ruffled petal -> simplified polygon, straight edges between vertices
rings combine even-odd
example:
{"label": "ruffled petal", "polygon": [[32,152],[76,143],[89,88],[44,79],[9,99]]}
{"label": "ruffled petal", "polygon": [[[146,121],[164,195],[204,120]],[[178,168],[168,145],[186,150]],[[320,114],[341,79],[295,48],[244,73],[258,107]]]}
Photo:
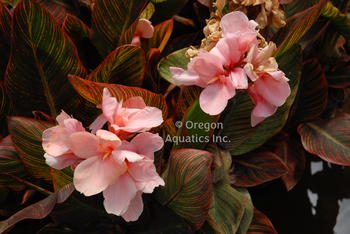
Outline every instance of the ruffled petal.
{"label": "ruffled petal", "polygon": [[77,156],[81,158],[87,158],[99,155],[98,151],[97,153],[97,148],[99,144],[99,142],[98,138],[94,135],[90,133],[86,132],[78,132],[71,135],[70,134],[71,144],[71,149],[74,153]]}
{"label": "ruffled petal", "polygon": [[184,69],[176,67],[170,67],[170,71],[172,76],[172,79],[175,84],[181,84],[187,86],[192,85],[196,85],[204,88],[205,87],[208,85],[202,81],[198,75],[194,72],[189,71],[185,71]]}
{"label": "ruffled petal", "polygon": [[143,97],[136,96],[138,97],[134,97],[130,98],[124,102],[123,103],[122,107],[124,108],[128,108],[129,110],[129,108],[140,109],[146,108],[146,105],[143,99],[141,98]]}
{"label": "ruffled petal", "polygon": [[56,117],[56,119],[59,124],[60,125],[64,125],[64,120],[72,118],[67,114],[67,113],[62,110],[60,114]]}
{"label": "ruffled petal", "polygon": [[159,109],[155,107],[147,107],[143,109],[133,113],[128,116],[128,126],[118,128],[127,132],[136,132],[147,131],[152,128],[155,127],[159,126],[163,121],[162,115],[162,111]]}
{"label": "ruffled petal", "polygon": [[242,55],[242,54],[238,49],[239,44],[239,40],[237,36],[234,34],[229,34],[224,38],[220,40],[217,44],[209,53],[217,56],[220,60],[223,66],[227,67],[239,61]]}
{"label": "ruffled petal", "polygon": [[106,117],[102,114],[101,115],[97,117],[94,121],[89,127],[89,128],[91,131],[91,133],[95,134],[97,131],[98,130],[102,128],[104,124],[108,121]]}
{"label": "ruffled petal", "polygon": [[247,89],[248,87],[248,79],[245,73],[242,68],[235,68],[231,70],[229,75],[233,82],[233,87],[236,89]]}
{"label": "ruffled petal", "polygon": [[135,34],[138,35],[143,38],[152,38],[154,33],[154,29],[150,21],[146,19],[139,19],[136,29],[136,30]]}
{"label": "ruffled petal", "polygon": [[46,162],[49,166],[59,170],[63,170],[62,169],[75,163],[80,160],[82,159],[76,156],[72,153],[63,154],[59,156],[55,157],[45,153],[44,156],[46,160],[45,160]]}
{"label": "ruffled petal", "polygon": [[211,85],[210,85],[202,91],[201,95],[200,96],[200,106],[202,110],[206,113],[210,115],[218,115],[226,108],[229,97],[227,90],[224,84],[220,83],[216,83]]}
{"label": "ruffled petal", "polygon": [[229,33],[235,33],[240,32],[240,34],[242,34],[246,32],[254,32],[257,25],[258,25],[255,21],[251,20],[249,21],[248,17],[242,12],[238,11],[237,11],[226,14],[222,18],[220,24],[223,34],[223,36],[225,36]]}
{"label": "ruffled petal", "polygon": [[115,160],[113,156],[109,155],[111,156],[106,157],[103,162],[104,168],[103,173],[104,171],[105,176],[105,180],[107,181],[109,185],[111,185],[118,181],[120,176],[124,174],[128,169],[128,167],[125,161],[119,163]]}
{"label": "ruffled petal", "polygon": [[42,139],[43,140],[42,145],[46,153],[53,156],[58,156],[66,152],[67,152],[68,148],[67,147],[62,140],[60,136],[61,134],[65,132],[64,128],[61,126],[56,126],[51,128],[47,129],[43,132]]}
{"label": "ruffled petal", "polygon": [[144,208],[142,199],[141,194],[140,192],[137,192],[135,196],[130,202],[130,204],[127,210],[122,215],[126,222],[135,221],[137,220],[142,213]]}
{"label": "ruffled petal", "polygon": [[105,117],[110,123],[114,123],[115,112],[117,111],[118,102],[115,97],[112,97],[108,89],[104,87],[103,91],[102,110]]}
{"label": "ruffled petal", "polygon": [[142,159],[144,160],[142,160],[132,163],[129,164],[129,169],[130,173],[134,180],[139,181],[147,181],[152,180],[158,177],[159,176],[156,171],[156,169],[152,160]]}
{"label": "ruffled petal", "polygon": [[162,138],[157,134],[148,133],[146,132],[147,133],[142,133],[133,138],[130,143],[131,143],[135,146],[136,150],[136,152],[140,154],[153,153],[159,150],[163,147],[164,143]]}

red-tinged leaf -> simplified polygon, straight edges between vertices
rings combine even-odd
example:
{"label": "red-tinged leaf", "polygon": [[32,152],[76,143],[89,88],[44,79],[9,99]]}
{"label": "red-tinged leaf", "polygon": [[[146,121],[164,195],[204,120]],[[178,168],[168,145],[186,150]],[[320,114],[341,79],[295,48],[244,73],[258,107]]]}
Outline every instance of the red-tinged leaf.
{"label": "red-tinged leaf", "polygon": [[143,84],[143,88],[144,87],[149,90],[154,92],[158,92],[158,83],[160,83],[159,76],[157,70],[157,66],[161,58],[161,54],[159,50],[155,48],[151,48],[147,54],[146,59],[146,67],[145,76]]}
{"label": "red-tinged leaf", "polygon": [[274,152],[278,150],[285,145],[286,141],[288,140],[289,136],[287,133],[280,131],[263,144],[262,146],[257,149],[257,151],[261,152],[265,152],[269,151],[270,152]]}
{"label": "red-tinged leaf", "polygon": [[248,190],[243,188],[237,188],[236,190],[246,197],[248,198],[247,202],[245,206],[244,213],[243,215],[237,231],[236,233],[239,234],[246,234],[248,230],[252,220],[254,213],[254,207]]}
{"label": "red-tinged leaf", "polygon": [[279,57],[298,41],[310,28],[316,21],[322,12],[328,0],[320,0],[317,4],[295,15],[289,19],[285,27],[282,28],[277,31],[271,40],[271,41],[275,42],[278,47],[274,54],[275,58]]}
{"label": "red-tinged leaf", "polygon": [[24,166],[19,157],[14,147],[10,136],[4,138],[0,143],[0,187],[3,188],[7,187],[11,189],[17,191],[22,190],[27,187],[9,175],[12,175],[21,179],[33,183],[35,182],[35,178],[31,176]]}
{"label": "red-tinged leaf", "polygon": [[[199,103],[199,99],[197,99],[191,106],[186,113],[183,118],[182,122],[176,122],[175,126],[179,127],[177,134],[178,142],[174,142],[173,149],[189,148],[193,147],[197,149],[203,149],[208,142],[213,140],[215,142],[213,133],[215,129],[220,128],[220,124],[216,123],[221,115],[215,115],[215,116],[207,114],[202,110]],[[213,139],[211,139],[213,135]]]}
{"label": "red-tinged leaf", "polygon": [[277,233],[273,226],[267,217],[262,213],[255,208],[254,209],[254,213],[253,218],[249,227],[247,234],[277,234]]}
{"label": "red-tinged leaf", "polygon": [[312,4],[311,0],[306,0],[300,1],[296,0],[298,1],[293,1],[289,4],[284,4],[285,12],[287,19],[288,19],[297,14],[303,11],[312,6]]}
{"label": "red-tinged leaf", "polygon": [[305,157],[304,150],[300,142],[296,140],[292,140],[287,142],[286,142],[283,147],[279,149],[276,153],[284,162],[287,166],[289,170],[287,174],[283,175],[281,178],[285,185],[288,191],[290,191],[298,182],[301,177],[305,167]]}
{"label": "red-tinged leaf", "polygon": [[286,77],[290,79],[289,84],[291,89],[291,93],[284,104],[280,107],[277,110],[274,114],[263,121],[261,125],[258,125],[253,128],[251,126],[251,113],[254,107],[254,105],[247,93],[240,93],[236,94],[236,101],[231,111],[227,116],[224,122],[223,130],[220,134],[223,138],[225,135],[228,139],[224,142],[220,142],[219,145],[223,148],[230,151],[232,155],[240,155],[249,152],[254,149],[256,149],[281,130],[287,121],[289,115],[289,111],[298,90],[301,70],[302,55],[300,47],[301,46],[295,45],[285,53],[277,59],[280,69],[285,73]]}
{"label": "red-tinged leaf", "polygon": [[272,180],[280,177],[288,172],[288,169],[284,162],[278,156],[273,153],[269,152],[258,152],[254,153],[249,153],[244,155],[238,156],[233,157],[232,160],[234,164],[235,171],[234,172],[239,177],[235,183],[236,186],[243,187],[250,187],[258,185]]}
{"label": "red-tinged leaf", "polygon": [[[297,44],[301,45],[303,51],[308,45],[312,45],[315,46],[312,43],[316,41],[320,36],[324,35],[325,32],[330,22],[330,20],[329,19],[319,18],[304,35],[298,40]],[[301,2],[303,1],[298,1]]]}
{"label": "red-tinged leaf", "polygon": [[48,122],[38,121],[38,120],[20,117],[9,117],[8,122],[10,134],[15,148],[22,162],[31,175],[38,179],[42,178],[46,180],[51,180],[50,168],[45,162],[44,156],[45,152],[42,146],[42,135],[43,131],[56,125],[54,125]]}
{"label": "red-tinged leaf", "polygon": [[170,208],[188,223],[193,230],[198,230],[205,221],[209,211],[212,194],[211,168],[212,155],[208,152],[200,150],[188,149],[172,150],[168,163],[168,167],[162,175],[166,185],[155,190],[155,196],[157,201],[164,206]]}
{"label": "red-tinged leaf", "polygon": [[201,88],[197,86],[182,86],[180,92],[176,105],[176,107],[173,116],[174,122],[179,121],[181,121],[183,117],[188,110],[188,109],[198,98],[201,92]]}
{"label": "red-tinged leaf", "polygon": [[86,24],[85,24],[78,18],[72,15],[68,14],[64,20],[62,28],[65,33],[66,33],[73,41],[77,34],[80,40],[84,40],[86,38],[90,38],[91,34],[91,31]]}
{"label": "red-tinged leaf", "polygon": [[7,116],[12,116],[15,114],[13,108],[12,109],[12,104],[6,93],[4,84],[1,81],[0,84],[0,124],[1,122],[0,129],[0,137],[3,138],[7,136],[8,135]]}
{"label": "red-tinged leaf", "polygon": [[232,162],[232,158],[229,152],[227,151],[221,150],[221,149],[217,147],[216,143],[211,142],[206,146],[205,150],[213,154],[213,160],[211,168],[212,170],[212,182],[215,183],[219,181],[226,175],[228,175]]}
{"label": "red-tinged leaf", "polygon": [[146,106],[153,106],[158,108],[162,110],[163,120],[165,120],[167,116],[167,107],[164,99],[161,95],[152,93],[152,92],[140,88],[128,87],[114,84],[110,84],[98,83],[85,80],[76,76],[69,76],[69,80],[78,93],[85,99],[95,105],[102,104],[102,96],[103,88],[108,88],[111,93],[119,102],[122,100],[126,100],[132,97],[138,96],[142,97],[145,102]]}
{"label": "red-tinged leaf", "polygon": [[9,60],[11,49],[11,21],[12,19],[11,14],[7,8],[0,1],[0,55],[1,53],[0,60],[0,81],[4,81],[6,69]]}
{"label": "red-tinged leaf", "polygon": [[330,87],[337,88],[344,88],[350,85],[350,65],[335,71],[334,72],[326,73],[326,76],[327,82]]}
{"label": "red-tinged leaf", "polygon": [[189,0],[151,0],[155,7],[155,12],[152,18],[159,19],[168,19],[172,17],[176,14],[185,6],[188,1]]}
{"label": "red-tinged leaf", "polygon": [[145,71],[145,58],[143,50],[137,46],[130,46],[128,45],[119,47],[106,57],[102,64],[98,67],[89,75],[87,79],[94,82],[107,83],[112,83],[126,85],[128,86],[141,87]]}
{"label": "red-tinged leaf", "polygon": [[33,111],[34,119],[45,121],[49,122],[56,125],[57,123],[56,119],[51,117],[51,116],[45,114],[45,113],[38,111]]}
{"label": "red-tinged leaf", "polygon": [[73,183],[73,174],[74,174],[70,167],[66,167],[65,169],[59,170],[53,168],[49,168],[51,169],[51,174],[53,182],[54,190],[57,191],[63,187],[68,184]]}
{"label": "red-tinged leaf", "polygon": [[0,221],[0,233],[2,233],[6,230],[10,228],[15,224],[20,221],[26,219],[41,219],[47,216],[52,210],[56,203],[62,202],[67,199],[74,190],[74,186],[71,184],[52,194],[43,200],[29,206],[18,212],[8,219],[3,221]]}
{"label": "red-tinged leaf", "polygon": [[165,47],[162,53],[163,56],[166,56],[175,51],[180,50],[183,48],[191,46],[193,44],[199,33],[199,31],[196,32],[180,36],[170,40]]}
{"label": "red-tinged leaf", "polygon": [[154,27],[154,33],[153,37],[149,39],[149,47],[152,48],[157,48],[162,52],[168,41],[172,33],[173,29],[173,19],[170,19],[159,24]]}
{"label": "red-tinged leaf", "polygon": [[73,1],[69,0],[34,0],[38,3],[48,11],[49,11],[58,23],[62,24],[67,14],[75,15],[79,14],[78,13],[74,5]]}
{"label": "red-tinged leaf", "polygon": [[36,3],[31,0],[23,0],[15,7],[13,18],[13,41],[10,60],[7,69],[5,80],[6,90],[13,104],[13,107],[19,115],[24,116],[32,117],[32,111],[38,110],[55,118],[62,109],[69,113],[74,115],[76,109],[75,107],[78,96],[68,81],[67,75],[70,74],[84,77],[86,72],[79,59],[74,45],[62,31],[58,24],[46,10]]}
{"label": "red-tinged leaf", "polygon": [[350,165],[350,136],[349,132],[350,126],[350,115],[344,113],[337,116],[332,119],[324,120],[317,120],[308,122],[301,124],[298,128],[298,132],[301,136],[302,143],[304,148],[310,153],[315,154],[319,156],[323,159],[331,163],[348,166]]}
{"label": "red-tinged leaf", "polygon": [[92,14],[91,33],[92,42],[104,58],[106,57],[114,50],[118,47],[125,44],[130,44],[134,35],[138,21],[140,15],[147,2],[146,0],[125,0],[121,1],[117,0],[100,0],[95,3]]}
{"label": "red-tinged leaf", "polygon": [[320,116],[326,107],[328,95],[328,87],[325,75],[321,66],[316,59],[312,59],[303,63],[303,68],[298,91],[295,100],[291,109],[290,117],[290,121],[299,123],[314,119]]}
{"label": "red-tinged leaf", "polygon": [[207,220],[211,226],[215,229],[219,229],[221,233],[236,233],[244,213],[245,207],[247,203],[248,198],[240,193],[230,186],[229,181],[227,177],[213,184],[213,193],[209,213],[210,219]]}

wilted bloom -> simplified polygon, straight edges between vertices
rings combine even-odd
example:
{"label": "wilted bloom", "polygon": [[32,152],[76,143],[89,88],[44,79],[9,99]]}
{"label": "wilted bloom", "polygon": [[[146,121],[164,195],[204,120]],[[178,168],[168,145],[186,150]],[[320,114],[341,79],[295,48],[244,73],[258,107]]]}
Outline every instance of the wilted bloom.
{"label": "wilted bloom", "polygon": [[96,133],[100,129],[102,128],[104,124],[108,121],[109,125],[109,130],[113,132],[123,139],[130,133],[142,132],[150,130],[151,128],[159,126],[163,121],[162,115],[162,111],[155,107],[150,107],[146,106],[146,105],[141,97],[134,97],[129,99],[124,102],[118,102],[114,96],[113,98],[107,88],[104,88],[103,93],[103,98],[101,106],[103,113],[91,124],[90,128],[92,133]]}
{"label": "wilted bloom", "polygon": [[44,156],[46,159],[46,163],[52,167],[58,169],[62,169],[75,163],[82,159],[78,157],[73,154],[73,153],[70,149],[71,142],[70,135],[76,132],[85,132],[85,130],[80,122],[66,114],[63,110],[60,115],[56,118],[59,125],[45,130],[43,133],[42,138],[43,142],[42,143],[43,148],[46,152]]}
{"label": "wilted bloom", "polygon": [[157,173],[153,162],[154,156],[154,152],[160,150],[164,144],[162,138],[156,134],[146,133],[142,133],[138,135],[129,142],[120,140],[117,135],[105,130],[98,130],[96,135],[86,132],[81,132],[75,133],[70,136],[72,142],[71,149],[77,156],[86,159],[76,166],[74,177],[74,184],[77,190],[87,196],[95,195],[103,191],[104,201],[104,206],[107,212],[121,216],[127,221],[136,221],[143,211],[143,204],[141,196],[143,192],[151,194],[156,186],[164,185],[164,181]]}
{"label": "wilted bloom", "polygon": [[152,38],[154,33],[154,29],[149,20],[145,19],[139,19],[136,29],[135,34],[132,40],[131,44],[134,45],[140,46],[141,44],[141,38]]}
{"label": "wilted bloom", "polygon": [[280,3],[283,4],[289,4],[294,0],[280,0]]}

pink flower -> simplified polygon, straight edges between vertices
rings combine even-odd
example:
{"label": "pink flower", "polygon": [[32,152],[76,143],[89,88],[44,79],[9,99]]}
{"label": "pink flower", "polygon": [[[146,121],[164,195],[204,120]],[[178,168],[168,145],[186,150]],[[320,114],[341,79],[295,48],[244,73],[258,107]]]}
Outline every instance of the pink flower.
{"label": "pink flower", "polygon": [[43,148],[46,152],[44,156],[46,159],[46,163],[52,167],[58,169],[62,169],[75,163],[79,162],[81,159],[73,154],[73,153],[70,149],[71,142],[70,135],[77,132],[85,132],[85,130],[80,122],[66,114],[63,110],[60,115],[58,115],[56,119],[60,125],[44,130],[42,137],[43,142],[42,143]]}
{"label": "pink flower", "polygon": [[239,39],[239,50],[244,53],[248,51],[251,45],[254,44],[258,45],[258,42],[256,38],[257,36],[257,31],[254,29],[256,28],[258,24],[253,20],[249,20],[247,16],[242,12],[238,11],[237,11],[226,14],[222,18],[220,24],[220,26],[222,30],[222,36],[225,37],[229,35],[230,34],[235,34]]}
{"label": "pink flower", "polygon": [[124,102],[118,102],[115,97],[111,97],[111,95],[107,88],[104,88],[103,92],[102,109],[103,113],[91,124],[90,128],[92,133],[96,133],[98,129],[101,129],[106,122],[109,121],[109,130],[117,134],[120,138],[125,139],[130,133],[143,132],[150,130],[151,128],[159,126],[163,121],[162,115],[162,111],[155,107],[147,107],[141,97],[135,97],[131,98]]}
{"label": "pink flower", "polygon": [[104,204],[106,211],[121,216],[127,221],[136,221],[143,211],[143,204],[141,196],[143,192],[148,193],[152,193],[155,187],[166,184],[157,173],[153,162],[154,152],[160,150],[163,146],[163,140],[156,134],[146,133],[142,133],[138,135],[129,142],[120,140],[116,134],[103,130],[98,130],[96,135],[86,132],[81,132],[75,133],[70,136],[72,142],[71,148],[77,156],[85,159],[76,168],[74,175],[74,184],[77,190],[88,196],[94,195],[103,191],[103,195],[105,199]]}
{"label": "pink flower", "polygon": [[227,105],[228,100],[236,94],[235,89],[246,89],[248,86],[247,78],[241,67],[240,68],[243,59],[243,55],[238,49],[238,37],[233,34],[229,34],[226,38],[220,39],[216,46],[208,53],[204,51],[200,51],[196,57],[192,59],[188,66],[188,70],[186,71],[181,68],[174,67],[170,67],[172,78],[175,84],[192,85],[196,85],[204,88],[200,96],[200,106],[203,111],[211,115],[218,115],[224,110]]}
{"label": "pink flower", "polygon": [[149,20],[145,19],[139,19],[136,29],[135,34],[132,40],[131,44],[133,45],[140,46],[141,44],[141,38],[151,38],[153,37],[154,29]]}

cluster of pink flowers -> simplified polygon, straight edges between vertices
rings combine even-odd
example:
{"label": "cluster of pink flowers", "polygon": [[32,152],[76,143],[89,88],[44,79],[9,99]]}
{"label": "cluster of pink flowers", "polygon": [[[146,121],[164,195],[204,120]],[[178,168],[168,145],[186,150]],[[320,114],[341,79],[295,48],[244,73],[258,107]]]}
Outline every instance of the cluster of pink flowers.
{"label": "cluster of pink flowers", "polygon": [[215,47],[209,52],[202,50],[192,59],[188,65],[188,70],[176,67],[170,67],[172,78],[175,84],[190,85],[196,85],[204,88],[200,96],[200,105],[203,111],[211,115],[217,115],[221,113],[227,105],[229,99],[235,96],[237,89],[246,90],[255,104],[251,117],[251,124],[253,127],[260,123],[267,117],[272,115],[279,106],[283,105],[286,99],[290,94],[290,88],[287,79],[282,71],[278,70],[278,65],[275,60],[271,56],[275,49],[275,44],[271,43],[262,49],[258,49],[257,31],[255,29],[258,24],[254,21],[248,19],[244,13],[237,11],[227,14],[222,17],[220,24],[222,35]]}
{"label": "cluster of pink flowers", "polygon": [[[136,221],[143,210],[142,193],[152,193],[155,187],[164,186],[164,181],[157,173],[154,164],[154,153],[162,148],[164,143],[162,138],[157,134],[153,134],[145,131],[158,126],[163,122],[162,111],[154,107],[147,107],[141,97],[130,98],[124,102],[119,102],[112,96],[106,87],[103,91],[103,103],[97,107],[102,108],[103,113],[90,125],[91,133],[87,131],[78,120],[72,118],[63,111],[57,118],[58,125],[44,131],[42,138],[46,161],[48,165],[59,170],[69,166],[74,170],[74,183],[76,190],[87,196],[91,196],[103,192],[104,199],[104,206],[107,212],[123,217],[127,221]],[[101,129],[107,121],[109,131]],[[130,142],[126,140],[133,138]]]}

